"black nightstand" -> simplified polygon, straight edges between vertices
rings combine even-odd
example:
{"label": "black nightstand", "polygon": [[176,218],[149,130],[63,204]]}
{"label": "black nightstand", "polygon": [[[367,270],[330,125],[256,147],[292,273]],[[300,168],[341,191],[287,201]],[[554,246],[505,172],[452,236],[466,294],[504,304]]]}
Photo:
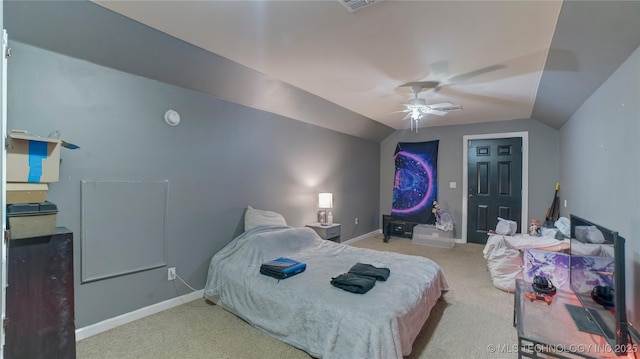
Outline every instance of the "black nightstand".
{"label": "black nightstand", "polygon": [[341,225],[334,223],[330,225],[323,225],[319,223],[314,223],[312,224],[307,224],[306,226],[311,228],[315,230],[321,238],[327,240],[331,240],[339,243],[341,241],[340,237],[341,233]]}

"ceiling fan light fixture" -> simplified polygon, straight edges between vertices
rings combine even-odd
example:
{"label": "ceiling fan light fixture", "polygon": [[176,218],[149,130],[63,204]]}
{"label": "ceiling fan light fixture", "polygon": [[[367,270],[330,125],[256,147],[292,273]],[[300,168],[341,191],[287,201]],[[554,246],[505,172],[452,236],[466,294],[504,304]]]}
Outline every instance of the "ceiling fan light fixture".
{"label": "ceiling fan light fixture", "polygon": [[415,121],[416,121],[422,118],[423,114],[421,110],[417,108],[413,108],[411,114],[411,119]]}
{"label": "ceiling fan light fixture", "polygon": [[414,98],[409,101],[409,105],[415,107],[425,107],[427,106],[426,101],[425,99],[419,98]]}
{"label": "ceiling fan light fixture", "polygon": [[410,119],[410,124],[411,132],[413,132],[418,133],[419,123],[423,116],[422,114],[421,114],[416,117],[415,117],[412,115]]}
{"label": "ceiling fan light fixture", "polygon": [[[418,97],[418,93],[422,91],[425,87],[426,82],[418,82],[414,83],[407,83],[405,86],[411,85],[414,94],[414,98],[403,104],[407,108],[403,112],[408,114],[403,119],[409,119],[410,123],[411,131],[418,132],[419,122],[427,115],[432,115],[443,116],[452,111],[462,110],[462,106],[454,104],[448,101],[434,104],[428,105],[425,99]],[[428,85],[437,86],[438,82],[429,82]]]}

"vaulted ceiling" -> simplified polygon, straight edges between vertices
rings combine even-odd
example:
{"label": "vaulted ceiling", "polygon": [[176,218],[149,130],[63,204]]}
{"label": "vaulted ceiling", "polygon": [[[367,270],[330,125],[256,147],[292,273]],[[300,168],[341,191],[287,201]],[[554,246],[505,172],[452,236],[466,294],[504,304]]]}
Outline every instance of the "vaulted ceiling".
{"label": "vaulted ceiling", "polygon": [[116,1],[5,1],[5,25],[18,40],[151,78],[207,93],[217,98],[260,109],[368,139],[379,141],[393,131],[410,128],[402,106],[413,97],[409,82],[436,81],[438,86],[418,93],[428,104],[448,101],[462,106],[464,110],[451,112],[443,116],[427,115],[419,124],[424,127],[532,118],[558,129],[584,101],[640,44],[640,1],[428,1],[384,0],[350,13],[340,0],[204,1],[172,1],[162,0]]}
{"label": "vaulted ceiling", "polygon": [[408,128],[402,104],[413,98],[408,82],[437,81],[439,86],[419,94],[429,103],[448,101],[462,106],[464,110],[449,113],[445,116],[427,115],[421,126],[432,126],[533,118],[558,129],[585,99],[639,44],[639,3],[635,1],[466,1],[422,1],[388,0],[378,2],[350,13],[340,0],[306,1],[114,1],[95,0],[98,4],[159,30],[298,88],[395,129]]}

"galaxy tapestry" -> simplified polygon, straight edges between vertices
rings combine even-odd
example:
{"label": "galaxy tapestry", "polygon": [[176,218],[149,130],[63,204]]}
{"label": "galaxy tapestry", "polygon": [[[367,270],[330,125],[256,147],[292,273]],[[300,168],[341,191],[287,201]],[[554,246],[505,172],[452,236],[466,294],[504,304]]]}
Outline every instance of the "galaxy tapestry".
{"label": "galaxy tapestry", "polygon": [[390,215],[401,217],[407,221],[420,223],[435,224],[435,216],[432,212],[432,202],[437,199],[437,165],[439,140],[415,143],[398,143],[394,154],[395,168],[392,210]]}

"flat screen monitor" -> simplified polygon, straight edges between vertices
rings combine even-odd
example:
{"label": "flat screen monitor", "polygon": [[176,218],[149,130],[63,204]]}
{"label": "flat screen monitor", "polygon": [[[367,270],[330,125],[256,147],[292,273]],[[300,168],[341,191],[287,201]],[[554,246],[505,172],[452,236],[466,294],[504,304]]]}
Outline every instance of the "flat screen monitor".
{"label": "flat screen monitor", "polygon": [[569,308],[576,324],[580,330],[604,336],[612,348],[624,348],[629,342],[629,335],[626,314],[625,291],[625,255],[624,251],[625,239],[616,232],[574,215],[570,215],[571,229],[571,262],[570,269],[571,277],[570,286],[582,305],[578,308]]}

